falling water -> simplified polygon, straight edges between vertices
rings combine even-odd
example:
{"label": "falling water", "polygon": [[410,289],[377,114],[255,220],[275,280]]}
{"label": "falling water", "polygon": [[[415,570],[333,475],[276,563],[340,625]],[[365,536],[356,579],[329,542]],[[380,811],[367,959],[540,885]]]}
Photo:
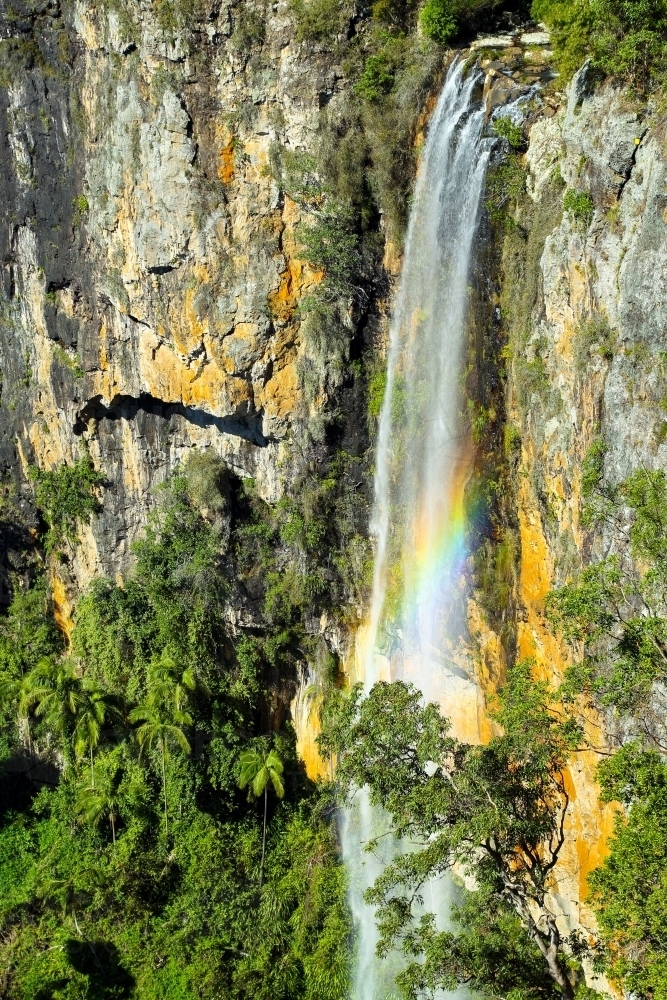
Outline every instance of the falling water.
{"label": "falling water", "polygon": [[[451,66],[432,118],[414,196],[390,338],[385,396],[379,425],[372,527],[376,542],[372,599],[365,645],[364,684],[366,691],[381,677],[410,679],[429,700],[438,700],[448,714],[464,683],[473,688],[461,668],[453,662],[455,642],[464,625],[464,596],[460,583],[465,558],[463,490],[470,461],[461,413],[471,265],[484,181],[492,143],[483,137],[485,111],[472,99],[479,80],[475,72],[465,75],[462,63]],[[363,853],[363,844],[376,835],[382,820],[362,789],[345,819],[343,846],[350,870],[351,903],[357,930],[358,950],[354,1000],[374,1000],[391,995],[392,966],[375,958],[376,932],[373,910],[364,904],[363,892],[383,868],[395,846],[386,841],[383,857]],[[436,886],[432,909],[446,914],[442,886]]]}

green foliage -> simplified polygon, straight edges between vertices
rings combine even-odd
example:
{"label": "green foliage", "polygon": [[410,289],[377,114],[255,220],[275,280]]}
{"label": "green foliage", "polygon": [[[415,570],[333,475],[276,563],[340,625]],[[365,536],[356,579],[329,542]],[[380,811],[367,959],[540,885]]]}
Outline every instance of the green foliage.
{"label": "green foliage", "polygon": [[554,696],[544,684],[532,681],[529,663],[514,666],[494,717],[503,731],[485,746],[464,745],[449,734],[449,725],[435,704],[423,705],[419,691],[401,682],[376,684],[364,701],[358,689],[331,721],[320,739],[325,750],[339,754],[337,777],[345,794],[367,784],[372,801],[386,810],[397,838],[409,838],[412,850],[388,864],[366,896],[376,907],[382,955],[397,945],[416,960],[409,964],[403,980],[414,993],[425,975],[422,957],[433,956],[426,983],[429,990],[466,981],[450,950],[451,943],[436,935],[433,920],[428,916],[416,923],[412,902],[426,883],[456,865],[484,891],[500,913],[512,911],[545,960],[542,982],[548,974],[566,998],[574,995],[557,928],[545,902],[551,874],[564,842],[563,824],[569,801],[562,772],[580,737],[579,726],[555,710]]}
{"label": "green foliage", "polygon": [[299,230],[299,237],[306,252],[307,259],[316,267],[324,271],[325,280],[332,292],[342,294],[349,294],[358,279],[362,266],[359,235],[355,230],[354,212],[342,206],[333,206],[319,215],[313,225],[303,225]]}
{"label": "green foliage", "polygon": [[[308,808],[287,802],[271,819],[268,832],[265,886],[258,894],[256,875],[262,835],[250,815],[225,822],[190,806],[176,825],[168,853],[152,836],[155,820],[153,795],[145,790],[142,775],[131,788],[136,764],[122,763],[120,780],[114,775],[110,790],[101,774],[92,815],[85,817],[88,801],[76,798],[76,789],[62,781],[57,790],[41,792],[32,809],[8,817],[0,827],[0,884],[3,888],[0,917],[3,934],[0,951],[4,995],[10,1000],[30,1000],[37,996],[108,998],[215,998],[221,995],[244,998],[303,997],[312,1000],[334,1000],[347,992],[349,920],[345,904],[345,881],[331,829]],[[116,842],[112,837],[109,815],[116,816]],[[78,808],[83,822],[71,824]]]}
{"label": "green foliage", "polygon": [[387,379],[386,369],[382,368],[374,373],[370,379],[368,389],[368,405],[367,410],[369,419],[374,426],[380,417],[385,395]]}
{"label": "green foliage", "polygon": [[[215,674],[220,685],[219,666],[225,641],[224,606],[228,587],[221,569],[229,528],[226,515],[229,487],[223,465],[216,459],[194,454],[158,493],[157,505],[149,520],[145,536],[136,546],[136,571],[123,588],[104,580],[97,580],[76,608],[73,650],[87,663],[90,673],[110,690],[140,700],[145,692],[149,671],[154,661],[166,656],[183,670],[188,666],[205,682]],[[226,689],[248,697],[255,681],[245,678],[231,666],[223,676]]]}
{"label": "green foliage", "polygon": [[61,652],[63,648],[63,638],[56,625],[53,616],[51,595],[46,580],[40,578],[33,586],[25,589],[16,586],[11,604],[5,614],[0,617],[0,673],[6,678],[20,679],[27,674],[41,661]]}
{"label": "green foliage", "polygon": [[88,213],[89,207],[88,201],[85,195],[81,194],[72,199],[72,204],[74,211],[73,222],[74,220],[74,225],[79,225]]}
{"label": "green foliage", "polygon": [[589,876],[590,896],[607,949],[604,969],[623,990],[644,997],[664,998],[667,994],[667,967],[665,960],[667,939],[667,767],[661,754],[630,742],[600,766],[599,775],[604,801],[621,801],[626,807],[627,815],[618,815],[605,862]]}
{"label": "green foliage", "polygon": [[72,356],[64,349],[58,345],[54,345],[54,355],[63,366],[73,373],[74,378],[78,379],[84,377],[85,373],[78,358]]}
{"label": "green foliage", "polygon": [[263,884],[266,841],[266,822],[268,802],[268,791],[270,785],[279,799],[284,797],[285,791],[282,774],[285,768],[274,748],[263,754],[255,749],[250,749],[241,754],[240,760],[241,772],[239,779],[239,787],[243,789],[247,787],[249,799],[264,796],[264,812],[262,850],[259,881],[260,890]]}
{"label": "green foliage", "polygon": [[565,692],[568,696],[584,693],[601,705],[615,710],[623,716],[641,720],[641,731],[662,746],[663,721],[653,702],[656,687],[665,682],[665,650],[667,646],[667,610],[665,603],[667,580],[667,482],[664,471],[639,470],[615,488],[604,481],[603,475],[604,445],[596,440],[586,459],[582,477],[588,524],[607,524],[626,533],[628,507],[632,516],[626,550],[586,567],[573,582],[553,592],[548,601],[549,616],[575,650],[576,662],[568,673]]}
{"label": "green foliage", "polygon": [[667,64],[667,8],[662,0],[624,0],[620,4],[606,0],[591,4],[586,0],[533,0],[532,13],[536,20],[545,22],[550,29],[558,67],[567,77],[580,67],[586,58],[590,58],[594,67],[603,73],[617,75],[643,87],[649,87],[659,80]]}
{"label": "green foliage", "polygon": [[480,996],[522,998],[526,997],[558,999],[561,995],[545,968],[544,959],[537,945],[531,941],[515,912],[499,900],[487,887],[472,892],[461,889],[462,902],[453,906],[450,914],[455,930],[438,931],[430,913],[421,919],[420,942],[424,951],[424,964],[412,963],[396,978],[402,993],[411,1000],[430,994],[439,987],[454,991],[463,983]]}
{"label": "green foliage", "polygon": [[338,0],[290,0],[290,5],[296,21],[297,29],[297,41],[324,41],[335,38],[345,31],[352,15],[352,8],[349,3]]}
{"label": "green foliage", "polygon": [[375,22],[396,31],[408,31],[414,22],[414,17],[418,4],[417,0],[376,0],[372,7],[372,17]]}
{"label": "green foliage", "polygon": [[489,213],[494,224],[503,228],[501,314],[507,339],[503,352],[511,369],[520,413],[525,417],[531,406],[550,404],[553,395],[542,355],[542,343],[534,339],[534,314],[540,300],[541,260],[546,238],[562,218],[562,183],[556,175],[545,188],[539,201],[534,203],[525,193],[525,176],[518,154],[511,154],[506,164],[492,172],[489,178]]}
{"label": "green foliage", "polygon": [[492,222],[497,224],[513,225],[513,218],[525,192],[525,184],[526,174],[519,155],[512,153],[502,162],[490,171],[487,178],[487,199],[486,206]]}
{"label": "green foliage", "polygon": [[600,314],[595,314],[578,326],[574,332],[573,343],[573,358],[576,371],[580,374],[584,372],[590,361],[591,352],[594,348],[602,359],[609,361],[613,359],[614,349],[619,335],[610,325],[606,317]]}
{"label": "green foliage", "polygon": [[239,788],[247,788],[251,797],[259,798],[267,789],[270,782],[278,798],[284,798],[284,787],[282,777],[284,767],[274,749],[270,751],[265,757],[253,749],[245,751],[240,757],[241,772],[239,780]]}
{"label": "green foliage", "polygon": [[507,612],[517,580],[518,541],[514,533],[508,529],[502,532],[501,537],[493,542],[487,539],[477,548],[474,555],[475,581],[480,591],[481,605],[493,616],[501,616]]}
{"label": "green foliage", "polygon": [[231,39],[232,45],[241,53],[248,56],[261,47],[264,42],[266,34],[266,16],[264,10],[252,8],[248,4],[244,3],[236,7],[234,18],[234,28]]}
{"label": "green foliage", "polygon": [[78,540],[78,529],[80,524],[87,521],[102,509],[97,495],[105,480],[104,474],[95,471],[90,455],[86,454],[72,466],[64,465],[55,470],[43,471],[33,466],[30,470],[30,477],[35,484],[36,503],[48,526],[44,542],[47,553],[59,552],[67,541],[74,545]]}
{"label": "green foliage", "polygon": [[[266,717],[276,690],[271,664],[278,664],[285,679],[298,652],[290,644],[308,645],[301,618],[306,606],[290,603],[303,552],[314,552],[334,526],[321,530],[314,515],[292,504],[272,520],[249,488],[236,492],[219,460],[195,454],[159,491],[157,507],[137,551],[136,573],[121,587],[99,580],[77,606],[71,652],[65,657],[44,587],[16,591],[13,605],[0,620],[0,675],[4,752],[66,762],[57,785],[36,794],[27,777],[0,773],[0,966],[3,997],[20,1000],[38,996],[154,1000],[165,997],[299,998],[336,1000],[347,992],[350,927],[344,877],[334,833],[296,759],[293,733],[288,728],[273,736],[274,749],[260,761],[278,795],[266,798],[263,826],[256,805],[239,793],[239,758],[246,749],[252,756],[264,743],[259,720]],[[226,629],[229,578],[260,573],[273,566],[269,580],[253,578],[276,616],[273,626],[258,611],[251,652]],[[287,595],[281,591],[276,552],[297,551]]]}
{"label": "green foliage", "polygon": [[514,122],[508,115],[502,115],[493,119],[493,130],[496,136],[507,141],[510,147],[515,150],[520,150],[524,148],[526,144],[526,139],[522,127]]}
{"label": "green foliage", "polygon": [[366,60],[363,71],[355,86],[355,90],[361,97],[370,102],[378,101],[392,90],[395,80],[395,67],[388,52],[382,51],[375,55],[370,55]]}
{"label": "green foliage", "polygon": [[521,452],[522,441],[521,434],[518,428],[512,424],[506,423],[503,430],[503,448],[506,459]]}
{"label": "green foliage", "polygon": [[429,38],[441,45],[446,45],[457,33],[458,23],[456,5],[450,0],[425,0],[420,12],[420,24],[425,35]]}
{"label": "green foliage", "polygon": [[592,220],[594,211],[594,204],[589,194],[585,192],[572,189],[568,189],[564,195],[563,204],[564,210],[570,214],[574,220],[584,228],[588,228]]}
{"label": "green foliage", "polygon": [[196,21],[204,19],[206,15],[202,0],[153,0],[153,6],[158,24],[163,31],[170,33],[189,27]]}

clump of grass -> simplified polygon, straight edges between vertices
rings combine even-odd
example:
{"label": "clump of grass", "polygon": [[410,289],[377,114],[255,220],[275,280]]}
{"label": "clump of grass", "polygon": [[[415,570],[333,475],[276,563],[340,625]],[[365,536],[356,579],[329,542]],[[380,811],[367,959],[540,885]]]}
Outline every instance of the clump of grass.
{"label": "clump of grass", "polygon": [[573,189],[568,189],[564,195],[563,204],[564,210],[569,213],[573,219],[587,229],[592,221],[595,206],[589,194],[585,192]]}
{"label": "clump of grass", "polygon": [[54,355],[60,364],[72,372],[74,378],[79,379],[84,377],[85,373],[78,358],[73,357],[63,348],[59,345],[54,346]]}
{"label": "clump of grass", "polygon": [[579,375],[584,372],[591,359],[591,352],[595,349],[598,355],[608,361],[612,360],[617,339],[617,333],[611,326],[606,317],[600,314],[596,314],[583,322],[575,329],[573,340],[573,359],[575,369]]}
{"label": "clump of grass", "polygon": [[291,0],[290,6],[297,25],[297,41],[326,41],[334,38],[344,31],[352,14],[351,4],[345,0]]}

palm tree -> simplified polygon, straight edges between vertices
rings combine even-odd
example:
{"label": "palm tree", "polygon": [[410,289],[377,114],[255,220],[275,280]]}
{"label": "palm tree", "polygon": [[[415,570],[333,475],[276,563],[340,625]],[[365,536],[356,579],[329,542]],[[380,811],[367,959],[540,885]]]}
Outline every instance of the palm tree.
{"label": "palm tree", "polygon": [[21,723],[25,721],[28,747],[28,753],[32,752],[30,724],[30,717],[23,700],[23,678],[5,670],[0,672],[0,713],[16,713],[16,723],[20,734],[22,729]]}
{"label": "palm tree", "polygon": [[168,820],[165,761],[169,751],[169,743],[174,744],[181,748],[186,754],[190,754],[190,746],[181,727],[192,724],[192,718],[188,712],[179,708],[174,699],[165,700],[149,697],[145,702],[131,711],[129,717],[131,722],[142,722],[136,733],[138,741],[143,751],[144,746],[151,748],[156,746],[160,750],[165,820],[165,832],[168,837]]}
{"label": "palm tree", "polygon": [[93,679],[84,678],[82,682],[82,692],[83,696],[77,708],[74,735],[75,750],[80,754],[88,748],[90,754],[91,784],[95,788],[94,759],[94,749],[98,745],[107,716],[110,710],[115,710],[111,704],[109,695],[102,690]]}
{"label": "palm tree", "polygon": [[93,784],[81,791],[77,804],[80,821],[85,821],[97,826],[103,818],[109,819],[112,835],[112,841],[115,846],[116,839],[115,831],[120,805],[120,789],[123,773],[122,768],[118,767],[105,773],[97,787]]}
{"label": "palm tree", "polygon": [[152,662],[148,670],[148,686],[152,700],[167,702],[172,701],[178,710],[182,710],[197,686],[195,674],[192,668],[181,669],[168,653],[163,652],[160,659]]}
{"label": "palm tree", "polygon": [[240,756],[241,774],[239,781],[239,787],[243,789],[249,786],[249,798],[257,798],[264,793],[264,810],[262,852],[260,871],[260,890],[263,883],[263,875],[265,855],[267,815],[268,788],[271,783],[278,798],[282,799],[284,795],[284,787],[281,776],[285,767],[273,748],[264,758],[257,750],[245,750]]}
{"label": "palm tree", "polygon": [[28,710],[35,706],[35,716],[43,716],[48,727],[62,735],[66,760],[71,757],[70,739],[75,717],[85,701],[82,679],[78,674],[74,661],[70,657],[62,659],[42,658],[23,680],[20,703],[23,709]]}

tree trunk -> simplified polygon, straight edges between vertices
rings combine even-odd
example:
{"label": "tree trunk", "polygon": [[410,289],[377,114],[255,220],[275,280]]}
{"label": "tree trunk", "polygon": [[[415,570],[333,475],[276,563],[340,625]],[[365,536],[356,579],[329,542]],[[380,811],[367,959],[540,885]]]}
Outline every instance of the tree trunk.
{"label": "tree trunk", "polygon": [[93,750],[92,741],[90,744],[90,753],[91,775],[91,780],[92,786],[94,789],[95,785],[94,774],[94,769]]}
{"label": "tree trunk", "polygon": [[263,874],[265,855],[266,832],[267,816],[268,786],[268,782],[264,790],[264,810],[263,833],[262,853],[260,869],[260,891],[263,884]]}
{"label": "tree trunk", "polygon": [[167,802],[166,783],[165,760],[165,755],[164,740],[161,745],[162,772],[163,788],[165,823],[165,833],[168,838],[168,819]]}
{"label": "tree trunk", "polygon": [[112,833],[112,843],[115,845],[116,840],[115,835],[115,821],[114,816],[112,811],[109,816]]}
{"label": "tree trunk", "polygon": [[550,915],[545,918],[549,934],[543,934],[532,919],[530,921],[529,932],[546,961],[550,977],[559,985],[564,1000],[574,1000],[574,988],[568,976],[567,971],[559,956],[560,935],[554,917]]}

